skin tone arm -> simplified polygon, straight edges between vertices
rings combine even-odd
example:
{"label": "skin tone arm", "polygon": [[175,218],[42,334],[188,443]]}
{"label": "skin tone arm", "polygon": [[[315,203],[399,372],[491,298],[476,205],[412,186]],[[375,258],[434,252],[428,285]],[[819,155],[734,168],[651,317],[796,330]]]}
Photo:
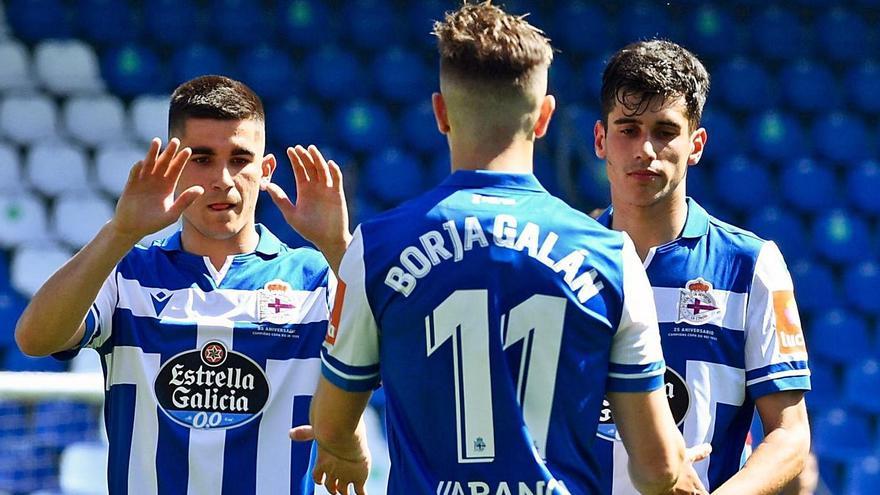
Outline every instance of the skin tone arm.
{"label": "skin tone arm", "polygon": [[748,493],[758,495],[771,495],[777,493],[801,472],[809,455],[810,433],[807,413],[802,391],[784,391],[764,396],[756,400],[756,406],[761,419],[766,436],[748,459],[743,468],[713,493],[719,495]]}
{"label": "skin tone arm", "polygon": [[172,139],[167,148],[160,153],[161,141],[157,138],[152,141],[145,158],[134,165],[118,202],[114,216],[85,247],[53,274],[33,297],[17,323],[15,338],[20,349],[27,355],[42,356],[68,349],[76,345],[83,338],[85,316],[104,282],[119,261],[140,239],[175,222],[186,208],[205,191],[199,186],[190,187],[175,199],[174,190],[181,173],[191,154],[190,148],[181,149],[178,139]]}

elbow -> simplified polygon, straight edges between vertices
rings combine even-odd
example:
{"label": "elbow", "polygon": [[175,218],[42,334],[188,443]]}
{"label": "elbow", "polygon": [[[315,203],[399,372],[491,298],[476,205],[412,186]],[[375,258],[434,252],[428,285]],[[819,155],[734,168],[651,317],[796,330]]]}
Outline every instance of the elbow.
{"label": "elbow", "polygon": [[44,350],[39,342],[33,337],[34,333],[28,324],[24,315],[23,315],[16,325],[15,332],[15,341],[18,348],[23,354],[34,357],[42,357],[51,353]]}
{"label": "elbow", "polygon": [[685,450],[683,444],[669,449],[665,454],[648,459],[637,465],[630,465],[631,477],[636,484],[640,492],[644,494],[658,494],[667,493],[677,482],[685,461]]}

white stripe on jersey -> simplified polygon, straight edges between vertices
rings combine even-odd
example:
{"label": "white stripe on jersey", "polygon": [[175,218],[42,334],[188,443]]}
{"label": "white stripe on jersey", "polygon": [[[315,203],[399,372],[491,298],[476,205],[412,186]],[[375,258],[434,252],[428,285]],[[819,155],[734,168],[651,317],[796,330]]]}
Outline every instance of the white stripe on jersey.
{"label": "white stripe on jersey", "polygon": [[[711,294],[720,310],[721,322],[717,316],[704,323],[718,325],[728,330],[744,331],[748,299],[746,294],[713,289]],[[682,288],[653,287],[653,294],[657,309],[659,323],[675,323],[679,318],[678,311]]]}
{"label": "white stripe on jersey", "polygon": [[788,370],[775,373],[747,381],[745,385],[749,386],[771,380],[779,379],[788,377],[801,376],[810,376],[811,372],[807,369],[801,370]]}
{"label": "white stripe on jersey", "polygon": [[608,376],[613,378],[628,379],[635,379],[644,378],[661,375],[664,375],[666,370],[665,367],[663,367],[656,370],[635,374],[630,374],[611,372],[608,373]]}

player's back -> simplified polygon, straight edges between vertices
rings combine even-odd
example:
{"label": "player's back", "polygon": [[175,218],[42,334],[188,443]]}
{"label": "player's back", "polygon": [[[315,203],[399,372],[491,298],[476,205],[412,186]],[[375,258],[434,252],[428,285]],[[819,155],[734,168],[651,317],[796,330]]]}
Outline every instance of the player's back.
{"label": "player's back", "polygon": [[[612,341],[623,312],[623,234],[609,231],[546,192],[531,175],[459,171],[425,195],[360,226],[340,274],[349,290],[363,291],[378,334],[379,373],[386,393],[392,468],[388,493],[514,493],[591,493],[597,487],[591,446],[608,375]],[[357,362],[355,349],[331,349],[324,362],[355,374],[368,371],[345,366]],[[345,265],[355,258],[363,259],[363,286],[347,278]],[[361,330],[347,326],[339,332]],[[346,293],[345,305],[354,300]]]}

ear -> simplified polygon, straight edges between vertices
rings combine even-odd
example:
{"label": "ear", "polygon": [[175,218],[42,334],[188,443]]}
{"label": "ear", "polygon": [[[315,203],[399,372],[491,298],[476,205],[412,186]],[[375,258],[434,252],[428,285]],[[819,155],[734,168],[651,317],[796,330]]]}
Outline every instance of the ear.
{"label": "ear", "polygon": [[707,132],[704,128],[700,128],[691,134],[691,142],[692,150],[688,158],[688,165],[691,166],[696,165],[699,161],[705,148],[708,137]]}
{"label": "ear", "polygon": [[441,93],[436,92],[432,94],[432,106],[437,126],[440,133],[446,135],[450,130],[450,126],[445,102]]}
{"label": "ear", "polygon": [[597,157],[603,160],[607,158],[606,141],[606,131],[605,126],[601,120],[597,120],[594,126],[594,150]]}
{"label": "ear", "polygon": [[261,179],[262,182],[269,182],[274,171],[277,165],[276,157],[271,153],[264,156],[261,164],[262,168],[262,172]]}
{"label": "ear", "polygon": [[536,139],[544,136],[548,130],[549,124],[556,107],[555,97],[551,95],[545,95],[540,108],[540,113],[535,125],[534,131]]}

